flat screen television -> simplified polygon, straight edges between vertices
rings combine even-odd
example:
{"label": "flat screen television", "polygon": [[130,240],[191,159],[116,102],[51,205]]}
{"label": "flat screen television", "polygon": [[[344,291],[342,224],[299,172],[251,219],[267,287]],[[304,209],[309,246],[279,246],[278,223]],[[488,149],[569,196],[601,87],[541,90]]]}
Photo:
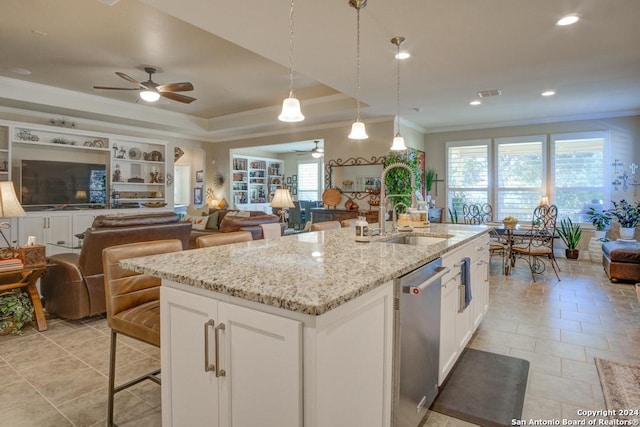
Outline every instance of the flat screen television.
{"label": "flat screen television", "polygon": [[77,205],[98,204],[105,205],[107,200],[106,166],[102,164],[93,164],[66,162],[34,160],[21,160],[21,202],[23,206],[52,205],[56,206],[63,205]]}

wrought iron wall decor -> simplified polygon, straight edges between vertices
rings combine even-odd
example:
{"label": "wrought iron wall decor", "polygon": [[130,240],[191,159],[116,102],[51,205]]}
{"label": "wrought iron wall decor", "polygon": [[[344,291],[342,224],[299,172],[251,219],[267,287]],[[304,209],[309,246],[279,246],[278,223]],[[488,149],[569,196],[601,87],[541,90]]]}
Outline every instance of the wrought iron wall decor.
{"label": "wrought iron wall decor", "polygon": [[[373,195],[379,194],[379,181],[385,156],[373,156],[369,159],[358,157],[352,157],[345,159],[340,158],[328,160],[325,164],[325,189],[331,188],[335,188],[344,193],[347,192],[352,199],[361,200],[368,198]],[[369,177],[363,177],[362,186],[353,187],[354,184],[353,179],[346,179],[340,182],[333,182],[335,167],[349,167],[352,166],[380,166],[380,172]]]}

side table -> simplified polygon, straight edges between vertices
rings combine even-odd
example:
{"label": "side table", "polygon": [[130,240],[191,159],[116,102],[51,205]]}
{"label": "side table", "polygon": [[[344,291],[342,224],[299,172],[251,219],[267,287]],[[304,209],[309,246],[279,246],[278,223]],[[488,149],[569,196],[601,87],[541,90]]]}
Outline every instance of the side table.
{"label": "side table", "polygon": [[33,306],[36,323],[38,331],[46,331],[48,327],[44,311],[36,285],[37,281],[47,269],[50,265],[46,264],[37,266],[27,266],[14,270],[0,271],[0,292],[20,288],[25,288],[31,300]]}

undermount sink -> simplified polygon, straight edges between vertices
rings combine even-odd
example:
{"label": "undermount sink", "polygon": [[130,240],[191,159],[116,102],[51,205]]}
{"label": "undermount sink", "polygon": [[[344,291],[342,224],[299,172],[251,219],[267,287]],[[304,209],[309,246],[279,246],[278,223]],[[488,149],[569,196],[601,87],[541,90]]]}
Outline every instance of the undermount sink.
{"label": "undermount sink", "polygon": [[390,238],[382,241],[385,243],[403,244],[419,246],[426,246],[436,244],[443,242],[449,238],[454,236],[453,235],[435,236],[427,236],[407,235]]}

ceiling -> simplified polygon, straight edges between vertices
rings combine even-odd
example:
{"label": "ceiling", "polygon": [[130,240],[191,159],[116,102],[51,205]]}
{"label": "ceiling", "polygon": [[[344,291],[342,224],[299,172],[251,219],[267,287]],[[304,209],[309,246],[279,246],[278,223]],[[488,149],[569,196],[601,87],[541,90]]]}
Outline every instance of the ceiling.
{"label": "ceiling", "polygon": [[[2,0],[0,14],[6,18],[0,28],[0,106],[20,108],[167,131],[181,135],[216,141],[320,127],[339,122],[348,127],[355,116],[355,13],[346,0],[298,1],[295,6],[294,59],[294,89],[307,120],[293,124],[279,122],[276,118],[289,87],[289,1],[167,0]],[[396,62],[391,37],[401,35],[408,39],[402,46],[412,53],[411,58],[401,63],[400,117],[429,132],[633,114],[640,113],[640,0],[557,0],[395,0],[371,0],[361,12],[361,114],[364,121],[388,119],[396,113]],[[195,91],[183,93],[198,99],[189,105],[163,99],[153,105],[138,100],[135,91],[94,91],[93,85],[134,87],[114,73],[119,70],[139,81],[146,81],[145,64],[161,68],[153,78],[158,83],[192,81]],[[480,90],[501,89],[502,96],[483,99],[482,106],[469,106]],[[578,13],[582,19],[571,27],[557,27],[554,22],[568,13]],[[543,98],[540,93],[553,88],[558,94]],[[30,75],[15,74],[15,68],[30,70]]]}

